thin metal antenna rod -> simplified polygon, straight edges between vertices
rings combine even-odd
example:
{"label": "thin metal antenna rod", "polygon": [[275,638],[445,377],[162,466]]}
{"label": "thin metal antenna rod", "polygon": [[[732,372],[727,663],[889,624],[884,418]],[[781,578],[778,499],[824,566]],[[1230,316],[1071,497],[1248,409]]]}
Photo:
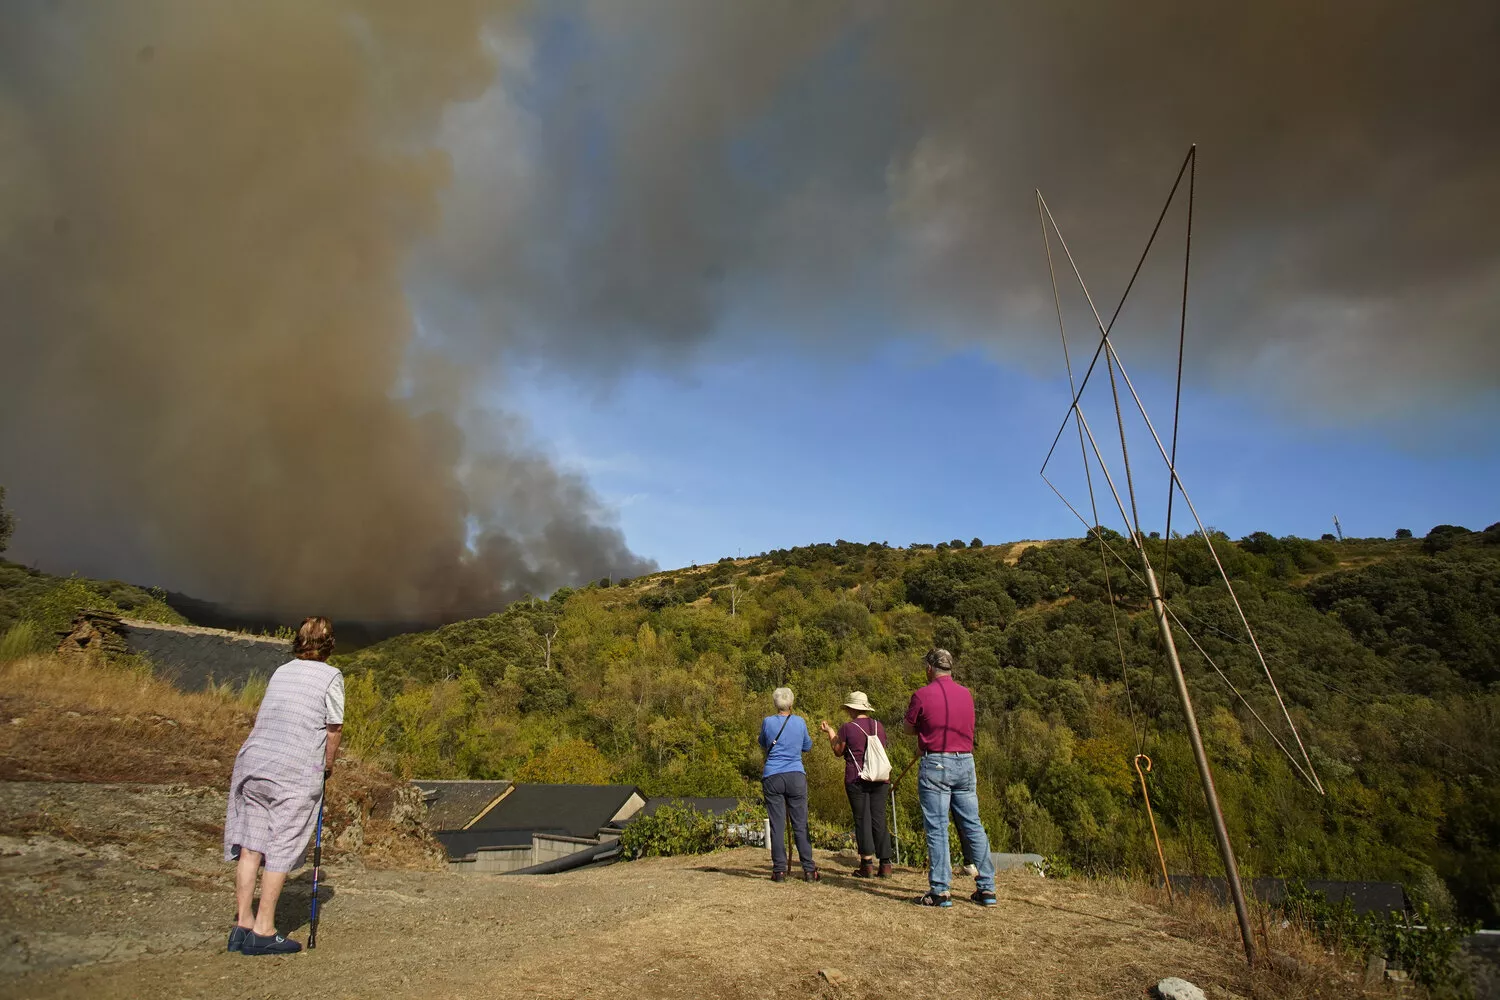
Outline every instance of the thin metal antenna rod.
{"label": "thin metal antenna rod", "polygon": [[1093,315],[1101,336],[1101,349],[1111,356],[1132,396],[1145,424],[1169,469],[1172,481],[1181,492],[1219,572],[1275,696],[1308,768],[1315,778],[1315,788],[1321,794],[1326,794],[1299,733],[1272,675],[1263,653],[1239,601],[1231,581],[1220,560],[1209,535],[1135,387],[1113,346],[1108,327],[1102,318],[1065,240],[1043,199],[1043,207]]}
{"label": "thin metal antenna rod", "polygon": [[1128,525],[1137,540],[1137,547],[1140,547],[1140,527],[1138,507],[1134,487],[1122,411],[1119,405],[1119,398],[1114,375],[1113,350],[1106,352],[1106,363],[1115,404],[1115,408],[1122,452],[1122,461],[1125,472],[1127,489],[1131,504],[1131,520]]}
{"label": "thin metal antenna rod", "polygon": [[1247,962],[1253,966],[1255,962],[1255,948],[1246,904],[1235,858],[1189,692],[1168,619],[1165,602],[1162,597],[1152,568],[1142,549],[1142,562],[1147,582],[1148,592],[1165,649],[1165,653],[1183,709],[1190,742],[1213,823],[1216,838],[1225,869],[1226,880],[1236,912]]}
{"label": "thin metal antenna rod", "polygon": [[[1088,527],[1099,541],[1101,565],[1110,606],[1113,630],[1121,666],[1121,673],[1133,734],[1137,739],[1137,769],[1139,773],[1139,758],[1145,754],[1145,729],[1137,723],[1128,673],[1128,662],[1124,649],[1103,535],[1100,531],[1097,504],[1092,482],[1092,474],[1084,439],[1080,410],[1075,409],[1074,413],[1094,524]],[[1071,394],[1076,401],[1078,397],[1063,316],[1060,305],[1060,298],[1040,190],[1037,193],[1039,220],[1044,237],[1055,306]],[[1149,817],[1152,812],[1143,774],[1141,776],[1142,788]],[[1154,838],[1157,836],[1153,816],[1151,821]],[[1166,865],[1163,857],[1162,864],[1164,879],[1166,876]],[[1156,839],[1158,854],[1161,855],[1160,840]],[[1151,761],[1147,756],[1148,769]],[[1168,881],[1169,896],[1171,891]]]}
{"label": "thin metal antenna rod", "polygon": [[[1190,268],[1193,212],[1195,200],[1196,143],[1189,150],[1190,165],[1182,296],[1181,302],[1176,382],[1173,416],[1173,426],[1170,465],[1175,468],[1177,452],[1185,342],[1185,330]],[[1173,502],[1176,490],[1173,481],[1169,477],[1169,492],[1163,541],[1164,576],[1170,569],[1170,549]]]}
{"label": "thin metal antenna rod", "polygon": [[[1163,643],[1164,651],[1183,709],[1187,730],[1225,870],[1226,880],[1241,931],[1247,962],[1253,966],[1255,959],[1255,948],[1246,904],[1235,857],[1183,670],[1169,622],[1167,608],[1138,530],[1131,532],[1141,563],[1149,598]],[[1080,408],[1075,405],[1075,411],[1094,451],[1123,519],[1130,523],[1121,498]]]}
{"label": "thin metal antenna rod", "polygon": [[[1148,594],[1163,642],[1165,655],[1175,683],[1183,709],[1187,730],[1225,870],[1227,883],[1236,912],[1247,962],[1254,965],[1255,948],[1237,865],[1191,699],[1168,619],[1168,612],[1148,556],[1138,532],[1131,533],[1140,558]],[[1081,410],[1075,405],[1074,409],[1094,450],[1123,519],[1128,523],[1125,507]]]}
{"label": "thin metal antenna rod", "polygon": [[[1190,160],[1194,158],[1195,145],[1192,146],[1179,171],[1150,237],[1110,321],[1110,329],[1124,306],[1164,220]],[[1086,386],[1099,358],[1102,347],[1097,349],[1074,395],[1075,404]],[[1038,188],[1037,197],[1043,208],[1047,219],[1052,222],[1066,253],[1066,244]],[[1060,427],[1048,452],[1048,459],[1056,448],[1057,442],[1066,426],[1066,418]],[[1075,275],[1078,270],[1074,264]],[[1070,264],[1072,259],[1069,252]]]}
{"label": "thin metal antenna rod", "polygon": [[1302,773],[1304,778],[1311,783],[1311,779],[1294,756],[1219,666],[1195,636],[1189,631],[1168,604],[1168,613],[1179,630],[1186,635],[1197,651],[1219,676],[1240,702],[1288,759],[1290,763]]}
{"label": "thin metal antenna rod", "polygon": [[1218,556],[1211,539],[1185,487],[1182,483],[1141,400],[1111,343],[1106,343],[1106,349],[1114,360],[1163,458],[1168,464],[1172,479],[1180,490],[1225,584],[1226,589],[1243,624],[1259,661],[1307,766],[1314,779],[1314,786],[1320,794],[1326,794],[1305,746],[1287,708],[1262,651],[1240,603],[1232,583]]}
{"label": "thin metal antenna rod", "polygon": [[[1115,318],[1108,326],[1102,320],[1067,244],[1043,199],[1038,191],[1039,204],[1044,218],[1044,234],[1047,221],[1057,234],[1061,246],[1093,312],[1101,334],[1100,344],[1081,384],[1075,389],[1069,413],[1076,418],[1081,429],[1088,437],[1138,552],[1153,612],[1162,640],[1165,656],[1170,667],[1183,709],[1186,726],[1225,870],[1226,882],[1235,908],[1247,960],[1253,966],[1255,958],[1255,948],[1237,865],[1191,699],[1169,620],[1166,605],[1139,531],[1139,519],[1126,514],[1122,500],[1079,406],[1079,399],[1100,353],[1105,353],[1110,372],[1122,442],[1122,452],[1133,511],[1136,507],[1128,453],[1125,449],[1123,415],[1118,402],[1118,392],[1114,385],[1113,364],[1119,364],[1108,335]],[[1146,421],[1171,472],[1172,480],[1180,486],[1175,468],[1146,416]],[[1054,439],[1043,464],[1042,473],[1044,480],[1046,467],[1066,426],[1066,418]],[[1173,195],[1195,153],[1191,148],[1173,187]],[[1146,411],[1132,385],[1131,392],[1144,417]],[[1161,223],[1160,218],[1151,236],[1153,242]],[[1122,365],[1120,373],[1130,385]],[[1184,489],[1184,499],[1192,506]],[[1167,212],[1164,205],[1162,216]]]}

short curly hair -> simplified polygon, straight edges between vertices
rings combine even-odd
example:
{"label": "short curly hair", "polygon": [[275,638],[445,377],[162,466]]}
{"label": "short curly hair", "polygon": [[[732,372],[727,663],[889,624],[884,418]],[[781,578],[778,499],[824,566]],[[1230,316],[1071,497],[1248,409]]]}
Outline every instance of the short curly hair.
{"label": "short curly hair", "polygon": [[298,659],[326,661],[335,648],[335,643],[332,624],[328,618],[321,616],[312,616],[304,619],[296,634],[293,644],[293,655]]}

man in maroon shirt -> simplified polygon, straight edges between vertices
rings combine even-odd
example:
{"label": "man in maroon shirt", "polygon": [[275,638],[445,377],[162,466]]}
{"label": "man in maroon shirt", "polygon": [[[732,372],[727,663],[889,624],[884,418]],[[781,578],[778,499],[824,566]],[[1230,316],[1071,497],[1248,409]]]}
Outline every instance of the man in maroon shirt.
{"label": "man in maroon shirt", "polygon": [[972,853],[978,867],[977,888],[970,898],[981,905],[996,906],[993,863],[987,836],[979,817],[976,773],[972,754],[975,729],[975,708],[971,692],[952,679],[953,659],[948,650],[931,649],[926,656],[928,684],[913,693],[903,724],[907,731],[917,734],[922,757],[918,771],[918,789],[929,856],[929,891],[916,901],[923,906],[950,907],[949,883],[952,875],[947,831],[950,809],[962,840]]}

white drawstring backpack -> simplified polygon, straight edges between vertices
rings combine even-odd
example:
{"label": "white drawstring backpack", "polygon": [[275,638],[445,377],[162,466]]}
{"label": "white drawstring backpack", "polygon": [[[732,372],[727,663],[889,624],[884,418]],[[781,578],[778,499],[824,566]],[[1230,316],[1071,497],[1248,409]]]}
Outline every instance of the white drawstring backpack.
{"label": "white drawstring backpack", "polygon": [[[866,731],[862,725],[858,727],[867,734],[867,739],[863,763],[858,773],[861,780],[876,782],[889,782],[891,773],[891,763],[881,741],[875,731]],[[854,720],[857,726],[859,720]],[[849,751],[852,757],[852,747]]]}

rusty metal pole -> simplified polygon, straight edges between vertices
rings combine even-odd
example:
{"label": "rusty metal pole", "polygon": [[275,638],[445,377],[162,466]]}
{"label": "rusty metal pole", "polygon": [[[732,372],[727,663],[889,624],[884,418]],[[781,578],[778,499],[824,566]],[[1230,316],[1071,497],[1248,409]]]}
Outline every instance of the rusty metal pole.
{"label": "rusty metal pole", "polygon": [[1247,962],[1253,966],[1255,962],[1255,951],[1246,902],[1243,894],[1235,858],[1183,671],[1168,620],[1164,602],[1154,572],[1142,546],[1137,539],[1149,595],[1165,649],[1167,661],[1172,673],[1183,709],[1189,738],[1199,772],[1220,852],[1225,868],[1227,885],[1237,915]]}

